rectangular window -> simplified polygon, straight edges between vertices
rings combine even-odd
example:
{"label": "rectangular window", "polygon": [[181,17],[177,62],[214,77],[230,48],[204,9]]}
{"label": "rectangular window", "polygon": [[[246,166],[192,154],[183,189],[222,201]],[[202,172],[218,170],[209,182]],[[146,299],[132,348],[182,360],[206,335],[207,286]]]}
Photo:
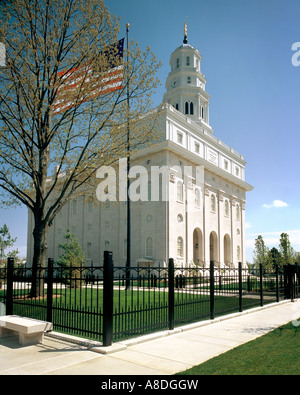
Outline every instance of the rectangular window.
{"label": "rectangular window", "polygon": [[189,55],[186,59],[186,66],[190,66],[190,58]]}
{"label": "rectangular window", "polygon": [[199,144],[195,142],[195,151],[198,155],[200,151],[200,145]]}
{"label": "rectangular window", "polygon": [[183,140],[183,136],[182,133],[177,133],[177,142],[180,144],[182,144]]}

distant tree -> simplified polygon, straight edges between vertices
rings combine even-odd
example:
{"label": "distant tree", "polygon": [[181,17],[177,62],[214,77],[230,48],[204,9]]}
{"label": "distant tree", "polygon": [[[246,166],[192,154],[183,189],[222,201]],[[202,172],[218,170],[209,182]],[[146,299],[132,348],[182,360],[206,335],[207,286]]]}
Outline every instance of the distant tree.
{"label": "distant tree", "polygon": [[271,261],[273,265],[277,264],[279,267],[282,266],[282,258],[281,254],[278,250],[277,248],[273,247],[269,252],[269,256]]}
{"label": "distant tree", "polygon": [[281,233],[281,235],[279,243],[279,250],[281,254],[282,259],[282,263],[283,265],[288,264],[293,264],[295,263],[295,259],[296,257],[295,252],[289,240],[289,235],[286,233]]}
{"label": "distant tree", "polygon": [[14,258],[18,252],[19,254],[19,250],[14,250],[15,254],[11,252],[6,255],[5,252],[6,249],[13,246],[17,239],[18,238],[12,238],[9,229],[5,223],[0,229],[0,255],[1,263],[4,263],[4,261],[7,256],[14,256]]}
{"label": "distant tree", "polygon": [[66,269],[64,273],[65,273],[67,279],[70,286],[75,288],[79,287],[81,283],[80,278],[81,270],[78,270],[84,265],[85,257],[84,252],[80,244],[78,239],[75,234],[71,233],[68,228],[65,236],[66,242],[64,243],[60,243],[59,246],[63,251],[63,253],[56,263]]}
{"label": "distant tree", "polygon": [[255,247],[253,255],[253,262],[256,268],[257,266],[258,268],[259,264],[262,264],[264,269],[268,269],[272,267],[273,265],[270,256],[268,247],[265,246],[265,243],[262,236],[260,234],[255,240]]}

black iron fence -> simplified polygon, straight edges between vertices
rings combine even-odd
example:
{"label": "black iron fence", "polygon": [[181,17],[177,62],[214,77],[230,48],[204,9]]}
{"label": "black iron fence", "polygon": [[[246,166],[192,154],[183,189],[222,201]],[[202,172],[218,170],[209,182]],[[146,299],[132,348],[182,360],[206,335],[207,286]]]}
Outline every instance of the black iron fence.
{"label": "black iron fence", "polygon": [[0,314],[13,314],[50,321],[55,331],[66,333],[102,342],[105,347],[113,342],[161,330],[173,329],[177,326],[208,319],[213,319],[221,315],[237,312],[286,299],[298,298],[300,293],[300,271],[298,265],[287,265],[281,271],[276,264],[272,270],[264,270],[261,264],[258,269],[243,268],[241,263],[236,269],[216,268],[212,260],[209,267],[176,267],[172,258],[166,267],[145,267],[139,266],[130,268],[114,266],[111,252],[105,252],[103,266],[77,267],[61,267],[53,264],[53,260],[49,258],[47,267],[39,269],[34,279],[31,268],[15,267],[13,259],[9,258],[6,266],[0,269]]}

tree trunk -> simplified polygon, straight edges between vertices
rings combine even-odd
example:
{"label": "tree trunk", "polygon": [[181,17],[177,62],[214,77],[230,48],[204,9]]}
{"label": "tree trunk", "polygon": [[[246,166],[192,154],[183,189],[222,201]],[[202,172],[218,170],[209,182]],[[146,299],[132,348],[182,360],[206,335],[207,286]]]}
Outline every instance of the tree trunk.
{"label": "tree trunk", "polygon": [[44,279],[46,263],[47,251],[47,244],[46,240],[48,227],[42,223],[36,222],[35,227],[33,232],[34,246],[34,252],[32,266],[32,282],[30,294],[30,297],[44,297]]}

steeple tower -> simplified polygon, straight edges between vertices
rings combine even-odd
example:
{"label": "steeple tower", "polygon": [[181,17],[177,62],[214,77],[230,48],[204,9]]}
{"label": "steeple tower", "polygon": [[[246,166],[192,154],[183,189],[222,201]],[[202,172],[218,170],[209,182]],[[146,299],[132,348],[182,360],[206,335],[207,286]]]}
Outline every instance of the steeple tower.
{"label": "steeple tower", "polygon": [[209,123],[209,102],[210,96],[205,90],[206,80],[204,75],[201,71],[201,55],[197,49],[188,44],[187,35],[187,21],[185,21],[184,28],[184,35],[183,44],[179,47],[171,54],[170,61],[171,71],[168,75],[166,83],[166,90],[163,101],[170,104],[176,109],[186,115],[194,121],[200,124],[204,124],[210,128]]}

